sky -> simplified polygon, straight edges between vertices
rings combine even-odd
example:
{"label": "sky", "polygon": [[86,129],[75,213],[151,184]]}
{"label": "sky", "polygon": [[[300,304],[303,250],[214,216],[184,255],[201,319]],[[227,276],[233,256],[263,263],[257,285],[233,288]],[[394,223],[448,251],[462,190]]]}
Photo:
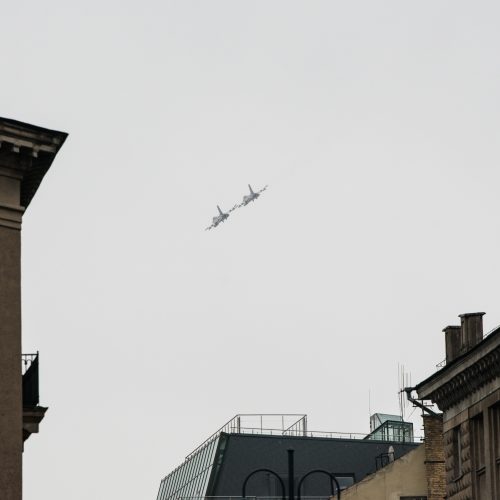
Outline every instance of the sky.
{"label": "sky", "polygon": [[[485,331],[500,324],[498,292],[500,118],[499,3],[492,1],[265,1],[27,1],[10,2],[3,6],[1,104],[0,115],[70,133],[23,219],[23,352],[40,351],[40,403],[49,407],[39,433],[27,441],[24,454],[24,498],[64,500],[155,500],[161,478],[177,466],[190,451],[237,413],[308,413],[311,430],[361,432],[369,431],[369,412],[398,413],[398,366],[403,365],[413,385],[431,375],[444,356],[444,325],[458,324],[460,312],[485,311]],[[232,213],[227,222],[212,231],[205,231],[219,204],[225,211],[242,200],[249,182],[256,189],[270,185],[257,202]]]}

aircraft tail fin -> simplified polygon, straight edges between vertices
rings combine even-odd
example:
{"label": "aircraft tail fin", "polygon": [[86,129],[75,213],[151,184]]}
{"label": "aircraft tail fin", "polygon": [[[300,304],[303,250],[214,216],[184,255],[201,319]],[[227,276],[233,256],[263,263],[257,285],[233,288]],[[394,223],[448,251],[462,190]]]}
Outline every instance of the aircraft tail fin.
{"label": "aircraft tail fin", "polygon": [[251,194],[255,194],[254,193],[250,184],[248,184],[248,188],[249,188]]}
{"label": "aircraft tail fin", "polygon": [[223,215],[223,213],[218,205],[217,204],[217,208],[218,210],[220,215]]}

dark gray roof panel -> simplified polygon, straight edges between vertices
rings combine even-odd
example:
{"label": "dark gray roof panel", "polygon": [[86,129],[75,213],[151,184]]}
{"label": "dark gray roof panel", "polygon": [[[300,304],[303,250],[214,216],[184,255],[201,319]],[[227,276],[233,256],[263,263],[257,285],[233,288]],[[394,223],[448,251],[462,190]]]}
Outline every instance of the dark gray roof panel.
{"label": "dark gray roof panel", "polygon": [[[270,468],[285,478],[287,474],[287,450],[291,448],[295,449],[295,474],[297,478],[313,469],[323,469],[341,475],[354,475],[354,482],[359,481],[376,470],[376,457],[383,453],[387,453],[391,445],[394,450],[396,459],[415,448],[419,444],[411,443],[407,444],[369,440],[358,440],[325,438],[291,437],[239,434],[229,434],[221,468],[211,490],[206,493],[210,496],[240,496],[243,482],[248,474],[258,468]],[[270,496],[279,495],[271,477],[263,473],[252,478],[248,484],[247,496]],[[318,475],[310,477],[305,484],[304,496],[328,496],[328,486],[326,479]]]}

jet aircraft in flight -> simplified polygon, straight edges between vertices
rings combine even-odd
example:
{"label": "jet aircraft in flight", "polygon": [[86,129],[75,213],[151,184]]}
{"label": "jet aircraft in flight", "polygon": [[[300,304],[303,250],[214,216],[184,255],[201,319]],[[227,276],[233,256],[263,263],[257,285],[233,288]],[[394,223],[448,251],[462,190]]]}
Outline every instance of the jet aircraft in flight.
{"label": "jet aircraft in flight", "polygon": [[217,207],[219,214],[212,219],[212,224],[204,230],[210,230],[217,227],[221,223],[225,221],[229,216],[230,213],[236,209],[247,205],[251,202],[256,200],[262,192],[266,190],[268,186],[267,185],[263,188],[256,192],[253,191],[252,186],[248,185],[249,191],[250,189],[250,194],[244,196],[242,203],[238,205],[234,205],[227,213],[223,212],[217,204]]}
{"label": "jet aircraft in flight", "polygon": [[250,194],[244,196],[243,198],[243,202],[239,205],[236,206],[239,208],[245,206],[251,202],[256,200],[260,195],[262,192],[266,190],[268,186],[267,185],[263,188],[255,193],[252,188],[249,184],[248,186],[249,190],[250,190]]}
{"label": "jet aircraft in flight", "polygon": [[212,224],[204,230],[209,230],[214,228],[218,226],[218,225],[226,220],[229,216],[229,212],[231,212],[235,207],[232,209],[227,213],[222,212],[222,211],[218,205],[217,206],[217,210],[218,208],[219,215],[213,217]]}

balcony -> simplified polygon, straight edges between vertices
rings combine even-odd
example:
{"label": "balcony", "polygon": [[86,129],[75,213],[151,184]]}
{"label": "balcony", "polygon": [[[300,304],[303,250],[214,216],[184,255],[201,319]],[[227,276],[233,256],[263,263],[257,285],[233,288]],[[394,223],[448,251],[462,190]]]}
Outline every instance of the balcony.
{"label": "balcony", "polygon": [[39,352],[35,354],[22,354],[22,379],[23,413],[23,441],[27,440],[31,434],[39,432],[39,425],[44,416],[47,409],[46,407],[39,406]]}

